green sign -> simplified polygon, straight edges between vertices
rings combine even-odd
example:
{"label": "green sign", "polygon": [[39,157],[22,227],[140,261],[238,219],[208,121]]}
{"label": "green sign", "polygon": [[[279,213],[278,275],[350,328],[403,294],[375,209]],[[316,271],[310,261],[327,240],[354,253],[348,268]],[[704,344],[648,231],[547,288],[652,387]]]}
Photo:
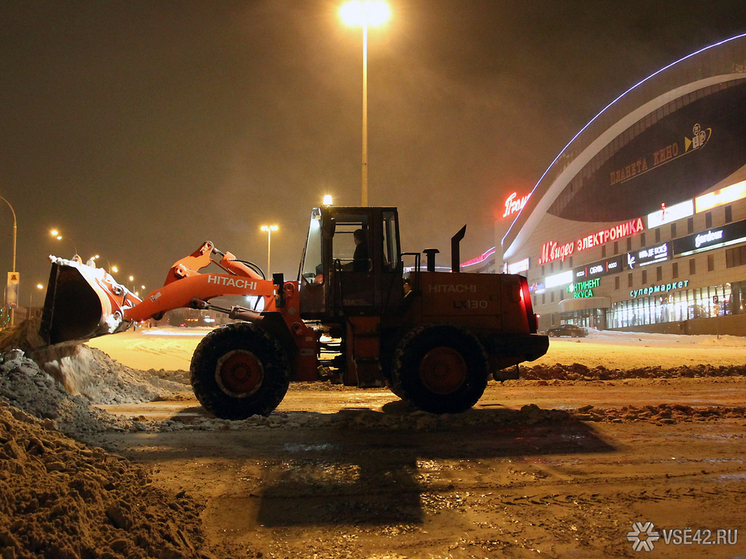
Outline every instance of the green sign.
{"label": "green sign", "polygon": [[600,278],[596,278],[590,280],[569,285],[566,288],[567,293],[572,293],[574,298],[589,298],[594,296],[593,289],[600,285]]}

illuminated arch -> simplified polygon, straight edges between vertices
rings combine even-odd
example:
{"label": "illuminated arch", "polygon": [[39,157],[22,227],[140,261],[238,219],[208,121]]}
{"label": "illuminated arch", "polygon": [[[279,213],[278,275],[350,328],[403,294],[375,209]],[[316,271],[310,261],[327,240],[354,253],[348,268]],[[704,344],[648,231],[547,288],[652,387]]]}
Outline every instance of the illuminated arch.
{"label": "illuminated arch", "polygon": [[544,215],[576,175],[602,150],[626,130],[658,109],[686,95],[707,87],[715,86],[746,78],[746,33],[703,48],[662,68],[628,89],[605,107],[574,136],[553,161],[536,184],[527,203],[512,224],[502,241],[504,260],[510,259],[528,239]]}

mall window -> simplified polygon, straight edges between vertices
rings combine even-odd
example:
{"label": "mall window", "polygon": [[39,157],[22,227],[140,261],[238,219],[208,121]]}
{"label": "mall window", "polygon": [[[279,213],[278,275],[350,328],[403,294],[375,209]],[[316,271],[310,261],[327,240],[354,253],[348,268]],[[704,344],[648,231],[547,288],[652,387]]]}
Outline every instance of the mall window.
{"label": "mall window", "polygon": [[658,266],[656,269],[656,281],[661,281],[662,279],[662,266]]}
{"label": "mall window", "polygon": [[714,255],[710,254],[708,255],[707,256],[707,264],[708,272],[710,272],[714,271]]}
{"label": "mall window", "polygon": [[633,275],[634,274],[630,273],[628,275],[628,287],[633,287]]}
{"label": "mall window", "polygon": [[642,283],[643,285],[647,284],[647,270],[643,270],[642,273]]}
{"label": "mall window", "polygon": [[676,225],[675,223],[671,223],[671,238],[675,238],[676,236]]}
{"label": "mall window", "polygon": [[550,303],[554,303],[555,297],[554,291],[550,292]]}
{"label": "mall window", "polygon": [[617,255],[619,250],[619,245],[618,241],[614,241],[613,249],[614,251],[614,255]]}
{"label": "mall window", "polygon": [[606,257],[606,245],[603,245],[602,248],[602,253],[601,257],[604,258]]}
{"label": "mall window", "polygon": [[542,305],[546,304],[545,303],[545,293],[542,293]]}
{"label": "mall window", "polygon": [[725,254],[726,258],[726,267],[729,268],[746,265],[746,245],[742,245],[742,246],[726,250]]}
{"label": "mall window", "polygon": [[705,225],[708,229],[712,227],[712,212],[707,212],[705,215],[705,219],[706,223]]}
{"label": "mall window", "polygon": [[627,240],[627,250],[628,252],[632,250],[632,241],[631,237],[628,237]]}
{"label": "mall window", "polygon": [[672,265],[672,278],[678,278],[678,262],[674,262]]}
{"label": "mall window", "polygon": [[617,276],[615,278],[615,290],[619,290],[620,288],[620,278],[621,277]]}
{"label": "mall window", "polygon": [[572,268],[573,266],[573,258],[571,255],[569,258],[569,268]]}
{"label": "mall window", "polygon": [[691,235],[694,231],[694,221],[693,217],[689,217],[687,221],[687,233]]}
{"label": "mall window", "polygon": [[725,223],[731,223],[732,221],[732,208],[730,205],[725,207]]}
{"label": "mall window", "polygon": [[643,231],[640,235],[640,244],[641,248],[644,248],[646,244],[646,241],[645,234]]}
{"label": "mall window", "polygon": [[689,273],[690,275],[694,275],[696,272],[696,266],[695,259],[693,258],[689,260]]}

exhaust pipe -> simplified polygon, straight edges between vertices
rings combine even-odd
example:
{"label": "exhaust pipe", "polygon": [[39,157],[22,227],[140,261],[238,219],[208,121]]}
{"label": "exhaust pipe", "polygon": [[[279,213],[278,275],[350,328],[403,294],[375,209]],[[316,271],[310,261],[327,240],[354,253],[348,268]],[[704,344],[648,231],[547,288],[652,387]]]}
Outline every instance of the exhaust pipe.
{"label": "exhaust pipe", "polygon": [[460,247],[459,245],[462,239],[464,238],[466,229],[466,225],[465,224],[461,230],[460,230],[452,237],[451,242],[452,271],[454,273],[460,273]]}

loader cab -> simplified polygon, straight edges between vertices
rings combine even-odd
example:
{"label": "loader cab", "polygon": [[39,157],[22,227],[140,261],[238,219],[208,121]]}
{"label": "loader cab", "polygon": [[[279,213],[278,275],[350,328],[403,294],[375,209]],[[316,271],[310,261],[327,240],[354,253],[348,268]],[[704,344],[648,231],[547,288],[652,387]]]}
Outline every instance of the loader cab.
{"label": "loader cab", "polygon": [[347,316],[379,316],[398,305],[403,297],[402,282],[402,269],[397,208],[365,207],[329,207],[315,208],[312,212],[306,246],[300,268],[300,300],[301,316],[305,319],[341,319]]}

